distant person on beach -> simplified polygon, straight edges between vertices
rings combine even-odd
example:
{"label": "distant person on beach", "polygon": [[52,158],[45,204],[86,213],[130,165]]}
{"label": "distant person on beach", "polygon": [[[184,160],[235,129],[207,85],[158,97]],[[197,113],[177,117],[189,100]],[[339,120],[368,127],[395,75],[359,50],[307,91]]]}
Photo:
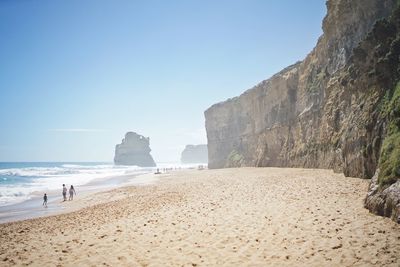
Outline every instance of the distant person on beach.
{"label": "distant person on beach", "polygon": [[43,197],[43,201],[44,200],[42,205],[46,207],[47,209],[47,200],[48,198],[46,192]]}
{"label": "distant person on beach", "polygon": [[63,185],[63,192],[62,190],[63,197],[63,201],[66,201],[67,199],[67,189],[64,183]]}
{"label": "distant person on beach", "polygon": [[74,193],[76,196],[76,192],[73,186],[72,184],[69,190],[69,201],[73,200]]}

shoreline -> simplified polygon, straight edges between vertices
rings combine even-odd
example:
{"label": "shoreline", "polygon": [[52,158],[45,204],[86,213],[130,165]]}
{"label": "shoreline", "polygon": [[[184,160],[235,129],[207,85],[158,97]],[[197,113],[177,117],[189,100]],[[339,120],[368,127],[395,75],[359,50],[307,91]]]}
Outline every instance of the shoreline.
{"label": "shoreline", "polygon": [[5,266],[28,264],[34,266],[61,265],[65,266],[88,265],[134,266],[141,265],[158,266],[162,265],[185,266],[263,266],[267,265],[284,266],[340,266],[360,265],[398,266],[400,262],[400,226],[389,219],[371,214],[362,206],[369,181],[357,178],[351,178],[325,170],[277,168],[241,168],[237,169],[203,170],[184,170],[161,175],[156,183],[150,185],[120,187],[109,191],[92,194],[73,202],[70,212],[57,215],[15,222],[0,224],[0,259]]}
{"label": "shoreline", "polygon": [[154,183],[157,179],[157,177],[148,176],[153,173],[150,171],[147,172],[143,171],[138,173],[107,177],[103,178],[99,178],[77,188],[78,194],[75,196],[73,201],[63,201],[62,199],[61,190],[52,190],[47,192],[48,198],[48,204],[47,208],[42,206],[43,200],[42,196],[36,193],[29,199],[16,203],[0,207],[0,224],[54,215],[60,214],[72,211],[71,206],[77,206],[72,204],[86,197],[93,194],[110,191],[117,188],[136,185],[144,185]]}

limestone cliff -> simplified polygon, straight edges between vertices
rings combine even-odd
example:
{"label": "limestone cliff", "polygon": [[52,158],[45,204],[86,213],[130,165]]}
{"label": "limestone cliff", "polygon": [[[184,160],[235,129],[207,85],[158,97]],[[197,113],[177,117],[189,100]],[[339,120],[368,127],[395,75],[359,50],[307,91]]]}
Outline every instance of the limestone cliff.
{"label": "limestone cliff", "polygon": [[145,138],[145,137],[134,132],[127,132],[121,144],[116,144],[114,162],[117,165],[134,165],[142,167],[152,167],[156,166],[155,162],[150,154],[149,138]]}
{"label": "limestone cliff", "polygon": [[323,168],[331,168],[348,176],[371,178],[378,167],[383,139],[387,134],[388,115],[382,114],[383,99],[392,97],[394,88],[399,76],[399,26],[396,0],[328,0],[327,5],[328,12],[323,22],[324,33],[311,53],[304,60],[285,69],[239,96],[214,105],[205,112],[209,154],[209,168],[215,168],[239,166],[277,166]]}
{"label": "limestone cliff", "polygon": [[207,163],[208,161],[208,152],[207,145],[203,144],[199,144],[201,145],[187,145],[183,151],[182,150],[181,158],[181,162],[184,163]]}

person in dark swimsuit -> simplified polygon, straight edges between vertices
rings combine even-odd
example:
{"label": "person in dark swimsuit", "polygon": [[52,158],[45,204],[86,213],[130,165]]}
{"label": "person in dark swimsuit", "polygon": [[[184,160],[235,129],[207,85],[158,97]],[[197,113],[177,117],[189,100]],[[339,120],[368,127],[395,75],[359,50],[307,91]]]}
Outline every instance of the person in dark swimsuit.
{"label": "person in dark swimsuit", "polygon": [[44,200],[42,205],[46,207],[47,209],[47,202],[48,198],[46,192],[43,197],[43,201]]}

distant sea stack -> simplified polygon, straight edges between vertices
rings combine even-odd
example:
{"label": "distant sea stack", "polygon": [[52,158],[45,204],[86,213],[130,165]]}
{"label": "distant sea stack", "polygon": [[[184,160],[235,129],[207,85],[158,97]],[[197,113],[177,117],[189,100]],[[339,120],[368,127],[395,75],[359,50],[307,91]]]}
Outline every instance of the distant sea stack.
{"label": "distant sea stack", "polygon": [[208,161],[208,152],[207,145],[203,144],[199,144],[201,145],[187,145],[183,151],[181,155],[181,162],[184,163],[207,163]]}
{"label": "distant sea stack", "polygon": [[150,153],[151,150],[149,144],[150,139],[138,134],[134,132],[127,132],[124,139],[123,139],[121,144],[116,144],[114,162],[117,165],[134,165],[142,167],[155,167],[156,165]]}
{"label": "distant sea stack", "polygon": [[319,39],[316,46],[304,60],[288,67],[243,93],[239,96],[211,106],[205,113],[209,155],[209,168],[216,168],[250,166],[273,166],[290,167],[329,168],[353,177],[370,178],[374,176],[365,205],[371,212],[389,217],[400,223],[400,66],[399,62],[400,50],[400,9],[397,0],[327,0],[327,14],[322,23],[323,34]]}

